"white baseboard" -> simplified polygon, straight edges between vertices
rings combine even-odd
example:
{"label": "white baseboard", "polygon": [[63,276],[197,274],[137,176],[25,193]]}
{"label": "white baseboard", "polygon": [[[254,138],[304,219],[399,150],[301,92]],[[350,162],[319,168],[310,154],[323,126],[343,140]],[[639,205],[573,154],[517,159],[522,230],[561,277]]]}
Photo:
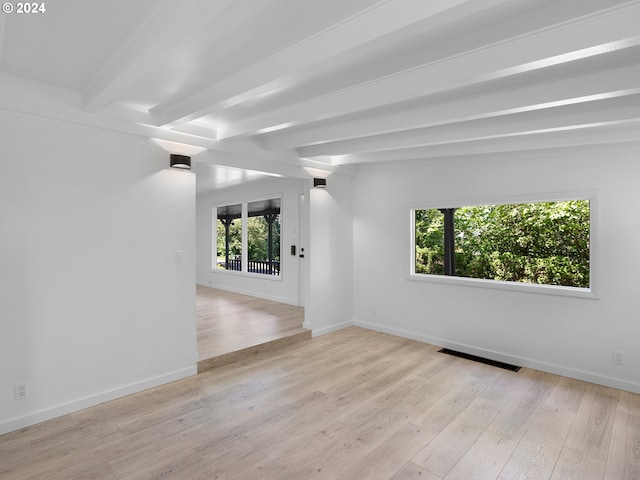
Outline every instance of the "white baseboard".
{"label": "white baseboard", "polygon": [[159,376],[86,397],[63,404],[40,410],[15,419],[0,423],[0,435],[24,428],[39,423],[112,400],[185,378],[192,376],[197,374],[197,365],[178,370]]}
{"label": "white baseboard", "polygon": [[202,286],[231,292],[255,297],[280,303],[282,303],[294,306],[298,306],[298,302],[288,298],[275,296],[266,294],[256,291],[235,288],[213,283],[196,281],[196,283]]}
{"label": "white baseboard", "polygon": [[312,337],[316,337],[320,336],[340,330],[354,325],[354,321],[348,321],[344,322],[319,329],[312,329]]}
{"label": "white baseboard", "polygon": [[538,370],[592,383],[635,393],[640,393],[640,383],[632,382],[626,380],[548,363],[542,361],[509,355],[494,351],[475,347],[417,333],[389,327],[368,322],[354,321],[353,325],[364,328],[446,348],[502,362]]}

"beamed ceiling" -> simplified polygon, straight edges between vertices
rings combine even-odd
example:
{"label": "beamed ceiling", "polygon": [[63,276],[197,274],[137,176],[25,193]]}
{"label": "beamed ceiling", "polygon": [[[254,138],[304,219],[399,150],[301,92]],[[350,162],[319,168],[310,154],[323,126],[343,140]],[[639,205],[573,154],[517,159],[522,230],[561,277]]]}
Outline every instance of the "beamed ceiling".
{"label": "beamed ceiling", "polygon": [[220,187],[270,175],[305,178],[309,171],[356,173],[362,164],[416,160],[640,140],[640,0],[108,0],[59,0],[45,2],[46,13],[0,16],[0,108],[147,136],[175,153],[197,154],[198,175],[218,177],[202,181],[203,188]]}

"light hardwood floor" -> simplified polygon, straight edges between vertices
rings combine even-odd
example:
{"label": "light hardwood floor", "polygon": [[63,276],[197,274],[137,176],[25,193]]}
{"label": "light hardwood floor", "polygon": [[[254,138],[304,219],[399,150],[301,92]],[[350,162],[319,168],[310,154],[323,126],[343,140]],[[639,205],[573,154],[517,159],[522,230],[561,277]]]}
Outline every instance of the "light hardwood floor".
{"label": "light hardwood floor", "polygon": [[202,362],[210,368],[219,365],[220,361],[235,360],[239,355],[229,355],[236,352],[253,353],[257,351],[256,346],[268,344],[275,348],[299,338],[310,338],[310,331],[303,328],[304,308],[198,285],[197,290],[197,302],[196,306],[197,322],[197,333],[199,361],[217,358],[218,362]]}
{"label": "light hardwood floor", "polygon": [[596,479],[623,480],[640,478],[640,396],[528,369],[515,373],[438,353],[437,347],[353,327],[202,373],[194,377],[123,398],[0,437],[0,476],[3,480],[64,479],[134,480],[169,479],[301,480],[312,479],[368,480],[501,479]]}

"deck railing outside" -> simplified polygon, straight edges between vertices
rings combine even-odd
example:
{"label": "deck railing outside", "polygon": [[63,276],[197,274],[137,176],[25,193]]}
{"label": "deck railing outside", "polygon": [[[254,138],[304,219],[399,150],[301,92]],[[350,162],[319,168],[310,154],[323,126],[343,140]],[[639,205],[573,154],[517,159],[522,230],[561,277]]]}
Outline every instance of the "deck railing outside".
{"label": "deck railing outside", "polygon": [[[271,264],[267,261],[257,260],[248,260],[248,273],[255,273],[271,275],[280,275],[280,261],[272,261]],[[238,271],[242,271],[242,264],[241,259],[230,259],[228,263],[223,260],[218,262],[219,267],[227,270]]]}

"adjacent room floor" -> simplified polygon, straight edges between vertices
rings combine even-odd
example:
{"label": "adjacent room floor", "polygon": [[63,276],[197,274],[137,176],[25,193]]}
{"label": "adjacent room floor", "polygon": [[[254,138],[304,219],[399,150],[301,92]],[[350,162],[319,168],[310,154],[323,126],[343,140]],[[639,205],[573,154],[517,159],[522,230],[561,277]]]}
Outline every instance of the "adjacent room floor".
{"label": "adjacent room floor", "polygon": [[310,331],[303,328],[304,308],[203,286],[197,286],[197,332],[199,359],[199,366],[201,370],[214,367],[256,352],[261,349],[273,348],[302,339],[309,339],[311,335]]}

